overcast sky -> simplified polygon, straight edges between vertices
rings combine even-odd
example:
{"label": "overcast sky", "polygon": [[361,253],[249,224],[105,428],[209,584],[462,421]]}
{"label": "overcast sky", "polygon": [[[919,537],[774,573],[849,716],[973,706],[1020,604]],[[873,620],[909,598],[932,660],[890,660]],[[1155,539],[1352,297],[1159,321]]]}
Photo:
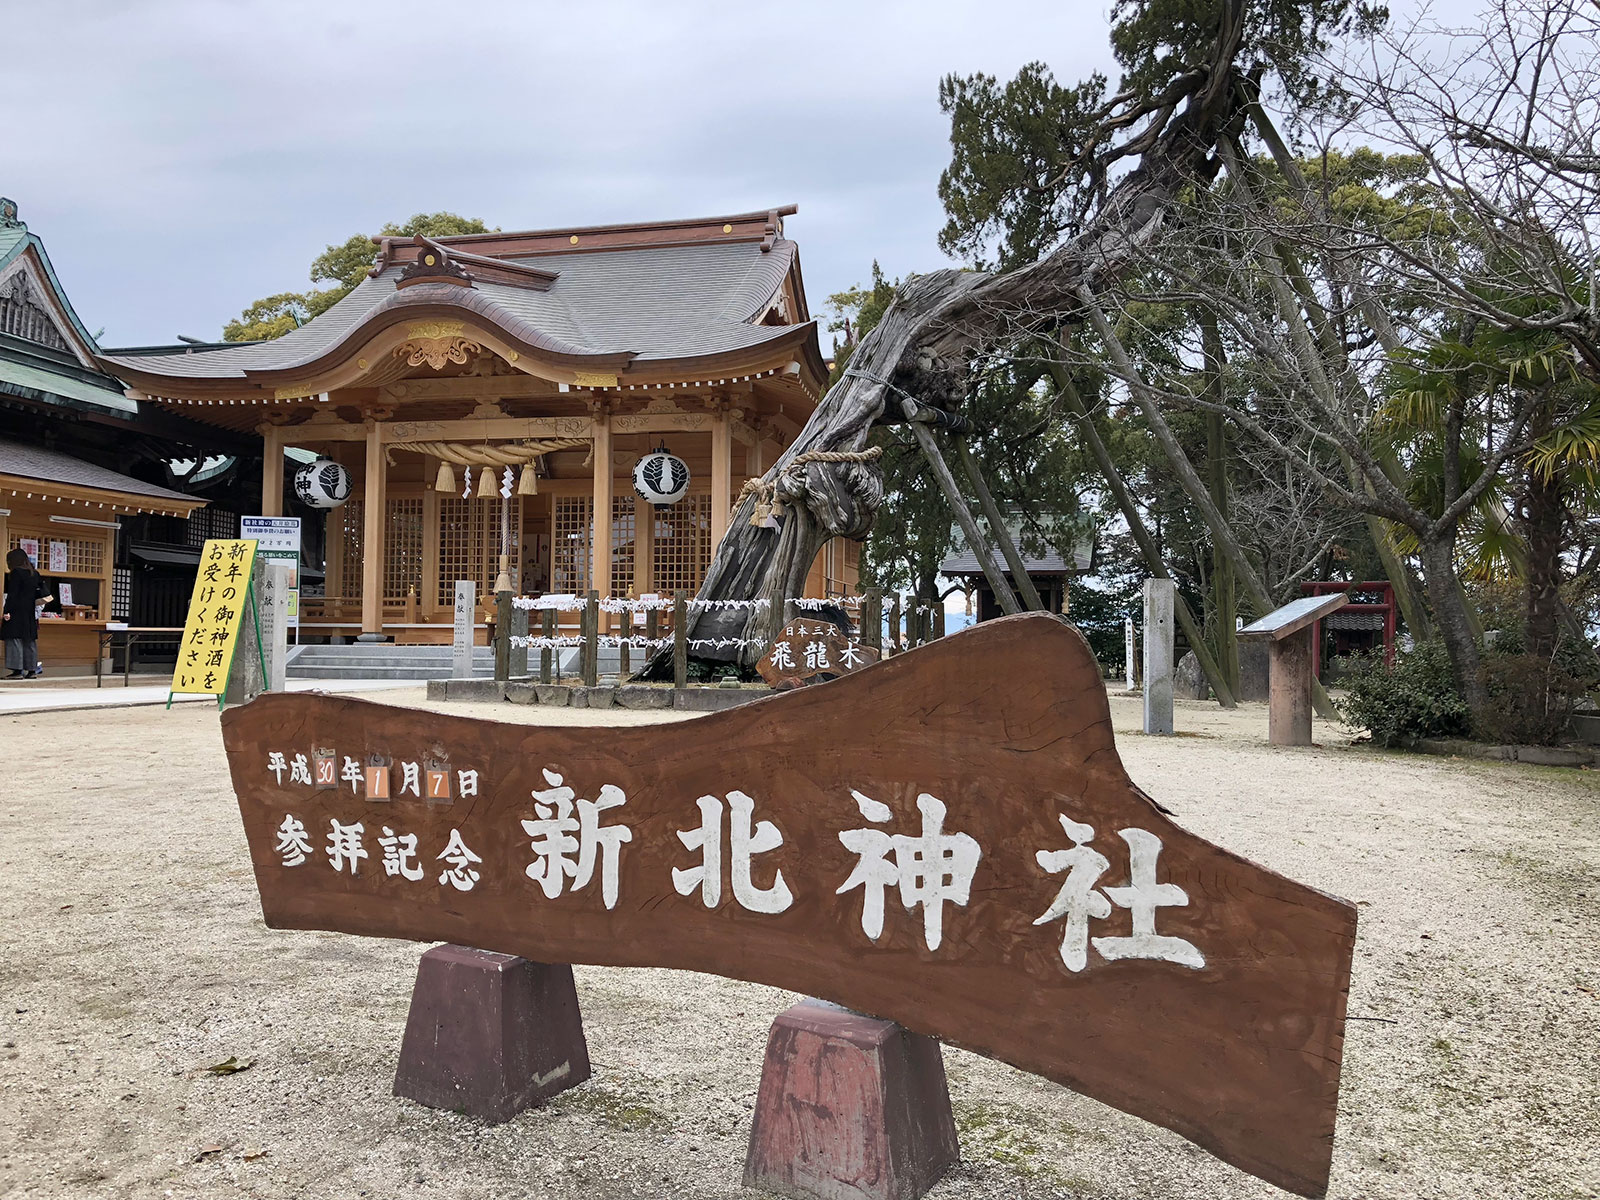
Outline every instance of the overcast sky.
{"label": "overcast sky", "polygon": [[[0,0],[10,121],[0,138],[0,188],[44,241],[82,321],[109,346],[214,337],[252,299],[309,286],[307,265],[327,244],[421,211],[447,209],[507,230],[699,216],[800,204],[786,231],[799,242],[811,304],[819,313],[829,293],[865,280],[875,257],[892,277],[945,265],[935,240],[943,219],[935,188],[949,151],[936,89],[943,74],[983,71],[1008,79],[1025,61],[1044,59],[1065,83],[1113,66],[1105,44],[1109,0],[948,0],[697,4],[678,0],[426,0]],[[1435,10],[1470,12],[1479,0],[1443,0]]]}
{"label": "overcast sky", "polygon": [[943,73],[985,71],[1004,77],[1041,56],[1066,80],[1106,65],[1106,4],[986,0],[982,3],[750,3],[341,0],[117,0],[0,0],[8,40],[6,89],[12,115],[0,140],[0,189],[46,246],[80,317],[108,346],[169,341],[178,333],[210,339],[253,298],[308,287],[307,264],[327,244],[418,212],[447,209],[508,230],[742,212],[794,201],[801,209],[785,228],[799,242],[811,305],[866,277],[875,256],[892,277],[944,264],[935,239],[942,218],[935,185],[947,158],[947,127],[936,98]]}

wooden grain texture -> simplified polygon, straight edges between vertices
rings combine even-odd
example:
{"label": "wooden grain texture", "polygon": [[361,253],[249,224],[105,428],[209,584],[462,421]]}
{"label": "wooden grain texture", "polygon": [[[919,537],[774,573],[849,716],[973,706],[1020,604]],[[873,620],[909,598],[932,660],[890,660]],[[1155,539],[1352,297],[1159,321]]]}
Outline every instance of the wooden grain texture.
{"label": "wooden grain texture", "polygon": [[[528,727],[309,694],[269,695],[222,716],[225,743],[268,925],[458,943],[549,962],[688,968],[809,993],[1003,1060],[1174,1130],[1248,1172],[1310,1197],[1325,1193],[1331,1154],[1356,909],[1201,840],[1173,823],[1129,781],[1115,749],[1104,687],[1090,649],[1068,624],[1044,614],[991,621],[839,680],[790,692],[684,725],[619,729]],[[1118,831],[1139,828],[1160,837],[1159,882],[1181,886],[1189,903],[1156,911],[1156,932],[1189,940],[1205,957],[1201,969],[1150,959],[1108,960],[1090,949],[1080,971],[1063,964],[1061,921],[1037,925],[1064,882],[1036,861],[1036,852],[1067,849],[1061,816],[1095,828],[1090,846],[1109,861],[1101,887],[1129,884],[1129,851]],[[891,809],[890,833],[919,833],[918,793],[935,795],[949,807],[944,830],[969,834],[982,848],[967,904],[944,906],[941,944],[929,950],[921,916],[890,888],[878,940],[863,932],[861,888],[838,892],[858,863],[839,833],[869,827],[852,788]],[[524,872],[535,859],[521,822],[535,816],[531,792],[548,787],[543,771],[559,772],[583,799],[613,784],[628,798],[600,819],[629,826],[614,910],[604,907],[599,880],[551,900]],[[671,871],[699,865],[677,834],[700,827],[699,796],[726,798],[735,788],[755,799],[754,819],[776,825],[782,844],[753,858],[753,885],[767,888],[780,869],[794,902],[778,914],[746,911],[725,884],[717,908],[675,890]],[[395,763],[394,801],[369,803],[347,785],[320,793],[267,769],[270,753],[310,754],[314,746]],[[481,794],[432,804],[400,793],[401,762],[426,761],[479,772]],[[333,870],[323,850],[333,821],[364,824],[370,856],[354,876]],[[381,825],[419,836],[422,880],[386,876],[376,839]],[[437,856],[455,829],[482,861],[473,891],[439,885]],[[289,813],[302,819],[315,848],[300,866],[284,867],[275,832]],[[1128,935],[1131,912],[1111,907],[1090,929],[1096,937]]]}

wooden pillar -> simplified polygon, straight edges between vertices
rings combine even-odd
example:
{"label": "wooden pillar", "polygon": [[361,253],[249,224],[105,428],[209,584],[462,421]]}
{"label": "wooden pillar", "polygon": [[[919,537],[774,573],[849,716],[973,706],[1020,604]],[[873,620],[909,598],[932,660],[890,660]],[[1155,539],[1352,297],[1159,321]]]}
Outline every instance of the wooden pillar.
{"label": "wooden pillar", "polygon": [[386,475],[381,437],[382,423],[371,419],[367,423],[364,499],[364,522],[362,580],[362,640],[381,640],[383,631],[382,613],[385,543]]}
{"label": "wooden pillar", "polygon": [[259,427],[263,442],[263,459],[260,516],[283,516],[283,461],[284,431],[281,426],[268,423]]}
{"label": "wooden pillar", "polygon": [[731,433],[729,420],[725,404],[720,404],[712,414],[711,447],[711,546],[714,555],[728,529],[732,496]]}
{"label": "wooden pillar", "polygon": [[423,459],[422,534],[421,611],[430,615],[440,607],[439,551],[440,529],[440,495],[434,487],[438,464],[430,456]]}
{"label": "wooden pillar", "polygon": [[747,448],[746,457],[745,473],[748,478],[759,478],[763,472],[763,456],[759,434]]}
{"label": "wooden pillar", "polygon": [[613,527],[612,518],[613,491],[612,434],[609,409],[602,405],[596,413],[593,424],[593,443],[592,456],[593,478],[592,565],[589,587],[603,596],[610,596]]}
{"label": "wooden pillar", "polygon": [[655,592],[654,577],[654,536],[655,506],[638,497],[635,508],[634,571],[634,595],[640,595]]}
{"label": "wooden pillar", "polygon": [[1270,642],[1269,669],[1269,743],[1273,745],[1307,746],[1312,744],[1312,667],[1313,625]]}

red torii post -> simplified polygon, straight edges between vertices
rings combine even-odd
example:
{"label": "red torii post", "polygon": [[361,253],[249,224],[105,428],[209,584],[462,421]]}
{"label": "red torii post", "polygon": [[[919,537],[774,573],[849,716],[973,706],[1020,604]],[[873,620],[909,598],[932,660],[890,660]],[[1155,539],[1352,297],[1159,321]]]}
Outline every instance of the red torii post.
{"label": "red torii post", "polygon": [[[1374,613],[1383,615],[1383,633],[1385,661],[1390,668],[1394,665],[1396,649],[1398,607],[1394,599],[1393,586],[1388,580],[1359,582],[1315,581],[1301,583],[1301,589],[1306,595],[1317,596],[1338,593],[1379,593],[1384,599],[1377,602],[1351,602],[1343,610],[1352,613]],[[1322,622],[1319,618],[1312,627],[1312,669],[1314,677],[1321,679],[1322,655]]]}

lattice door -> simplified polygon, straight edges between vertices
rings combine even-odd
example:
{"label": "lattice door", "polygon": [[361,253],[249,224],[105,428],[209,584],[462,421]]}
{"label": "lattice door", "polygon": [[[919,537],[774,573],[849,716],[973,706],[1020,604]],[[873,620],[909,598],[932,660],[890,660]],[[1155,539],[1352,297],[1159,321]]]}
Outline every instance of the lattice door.
{"label": "lattice door", "polygon": [[553,496],[552,501],[552,543],[550,591],[554,593],[583,593],[589,589],[592,536],[593,501],[591,496]]}
{"label": "lattice door", "polygon": [[384,600],[403,602],[410,588],[416,588],[421,601],[423,542],[423,500],[419,497],[387,499],[386,506],[384,584]]}
{"label": "lattice door", "polygon": [[[480,600],[493,595],[493,586],[497,577],[501,540],[501,500],[441,498],[439,505],[439,583],[436,603],[441,606],[453,605],[455,580],[476,580]],[[520,550],[521,497],[511,499],[511,562],[515,563]]]}
{"label": "lattice door", "polygon": [[362,550],[364,542],[364,500],[352,499],[335,511],[338,523],[336,528],[332,517],[329,522],[330,555],[335,552],[339,555],[340,569],[340,589],[344,598],[354,599],[360,597],[362,590]]}
{"label": "lattice door", "polygon": [[654,585],[658,594],[669,595],[679,589],[695,592],[699,588],[709,564],[711,553],[711,499],[709,495],[690,495],[673,506],[655,508],[653,545]]}
{"label": "lattice door", "polygon": [[621,597],[630,595],[634,587],[636,558],[635,548],[636,530],[636,504],[633,495],[618,495],[613,498],[612,562],[610,586],[610,596]]}

